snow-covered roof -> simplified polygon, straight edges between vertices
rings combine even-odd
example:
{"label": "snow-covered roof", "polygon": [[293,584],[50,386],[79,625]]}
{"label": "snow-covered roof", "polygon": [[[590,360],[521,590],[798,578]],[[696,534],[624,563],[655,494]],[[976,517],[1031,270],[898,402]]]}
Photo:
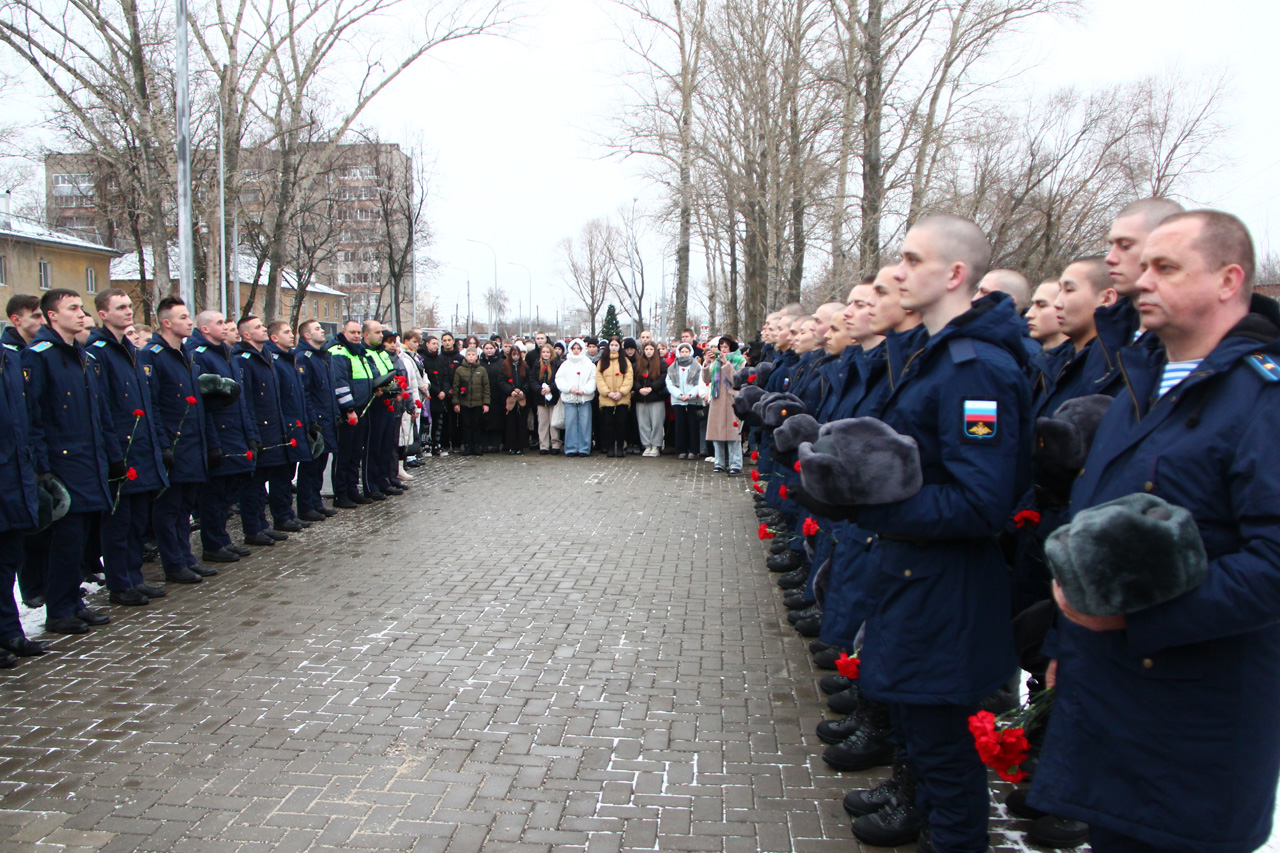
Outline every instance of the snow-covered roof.
{"label": "snow-covered roof", "polygon": [[[91,241],[57,232],[39,223],[17,215],[9,214],[7,227],[0,227],[0,238],[9,238],[64,248],[113,255],[119,254],[116,250]],[[0,216],[0,225],[3,225],[3,216]]]}
{"label": "snow-covered roof", "polygon": [[[137,281],[140,277],[137,251],[127,253],[111,262],[110,277],[113,281]],[[239,254],[237,272],[242,285],[252,285],[254,272],[256,268],[256,258],[242,249]],[[312,281],[307,287],[306,292],[312,295],[331,295],[346,296],[342,291]],[[281,275],[281,288],[288,290],[296,289],[297,275],[293,269],[285,268]],[[179,266],[177,246],[169,246],[168,257],[171,275],[175,274]],[[266,286],[267,270],[265,265],[258,279],[259,286]],[[148,278],[150,278],[150,268],[151,254],[147,248]],[[230,268],[227,272],[228,281],[232,280]]]}

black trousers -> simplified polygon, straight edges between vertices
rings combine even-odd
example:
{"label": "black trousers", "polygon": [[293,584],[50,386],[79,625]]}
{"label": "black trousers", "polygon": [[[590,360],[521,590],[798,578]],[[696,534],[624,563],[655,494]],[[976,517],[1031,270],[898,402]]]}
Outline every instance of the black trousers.
{"label": "black trousers", "polygon": [[699,421],[697,407],[683,405],[674,407],[674,443],[677,454],[694,453],[699,453]]}
{"label": "black trousers", "polygon": [[26,536],[22,561],[17,571],[17,582],[21,598],[25,601],[32,601],[45,595],[46,573],[51,534],[48,528],[40,532]]}
{"label": "black trousers", "polygon": [[504,434],[503,449],[508,451],[525,449],[528,445],[527,408],[522,406],[517,406],[505,414],[504,423]]}
{"label": "black trousers", "polygon": [[466,452],[475,455],[481,453],[487,440],[486,425],[487,417],[480,406],[474,407],[461,407],[459,414],[459,429],[455,441],[455,445],[464,447]]}
{"label": "black trousers", "polygon": [[[297,496],[297,508],[299,513],[309,511],[319,511],[322,507],[321,490],[323,482],[324,472],[330,462],[331,454],[326,450],[311,461],[299,463],[297,482],[298,491]],[[335,495],[339,494],[335,486]]]}
{"label": "black trousers", "polygon": [[599,447],[605,451],[620,449],[626,442],[627,420],[630,407],[621,405],[609,406],[600,405],[600,412]]}
{"label": "black trousers", "polygon": [[376,399],[368,414],[370,423],[365,458],[364,489],[367,493],[382,492],[389,486],[390,469],[389,460],[393,458],[398,441],[399,416],[388,411],[381,400]]}
{"label": "black trousers", "polygon": [[53,620],[72,615],[81,609],[80,586],[83,579],[83,563],[86,539],[90,528],[91,516],[97,516],[97,512],[87,513],[70,512],[62,518],[51,525],[45,590],[47,619]]}
{"label": "black trousers", "polygon": [[[162,565],[166,575],[175,573],[198,563],[190,548],[190,517],[201,493],[209,484],[182,483],[173,485],[152,504],[152,519],[161,556]],[[203,532],[206,523],[202,513],[201,525],[203,542]],[[105,529],[103,539],[105,548],[106,537]]]}
{"label": "black trousers", "polygon": [[359,497],[361,489],[361,471],[370,434],[370,419],[368,412],[353,425],[348,424],[345,418],[340,418],[338,425],[338,449],[333,471],[334,496],[353,498]]}
{"label": "black trousers", "polygon": [[114,511],[103,511],[100,524],[100,537],[103,569],[107,588],[112,591],[124,591],[144,583],[141,571],[142,560],[143,538],[151,512],[153,492],[119,495]]}
{"label": "black trousers", "polygon": [[273,522],[283,522],[296,517],[293,507],[293,482],[297,468],[297,463],[292,462],[273,467],[268,473],[267,480],[269,491],[268,504]]}
{"label": "black trousers", "polygon": [[24,562],[25,543],[28,537],[20,531],[0,531],[0,639],[7,639],[24,635],[17,606],[13,594],[15,578]]}
{"label": "black trousers", "polygon": [[[197,502],[199,506],[201,543],[203,550],[213,552],[233,543],[227,529],[227,522],[231,505],[237,501],[241,488],[250,475],[242,473],[210,477],[207,482],[199,486]],[[153,509],[153,525],[157,527],[157,536],[159,536],[158,525],[154,524],[155,513]]]}

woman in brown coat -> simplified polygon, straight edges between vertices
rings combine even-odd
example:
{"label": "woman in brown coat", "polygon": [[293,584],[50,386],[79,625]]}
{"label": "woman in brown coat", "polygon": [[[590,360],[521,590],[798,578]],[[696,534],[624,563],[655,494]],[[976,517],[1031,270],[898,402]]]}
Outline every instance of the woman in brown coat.
{"label": "woman in brown coat", "polygon": [[634,381],[634,370],[628,359],[621,351],[621,342],[616,338],[612,338],[597,364],[596,381],[600,410],[600,444],[607,449],[607,456],[611,458],[622,457],[630,399]]}
{"label": "woman in brown coat", "polygon": [[709,406],[706,438],[708,443],[714,446],[715,472],[723,472],[727,468],[730,476],[740,475],[742,467],[742,454],[740,424],[731,407],[737,392],[732,389],[732,377],[744,362],[735,339],[725,334],[719,340],[717,353],[705,356],[701,379],[710,389],[711,402]]}

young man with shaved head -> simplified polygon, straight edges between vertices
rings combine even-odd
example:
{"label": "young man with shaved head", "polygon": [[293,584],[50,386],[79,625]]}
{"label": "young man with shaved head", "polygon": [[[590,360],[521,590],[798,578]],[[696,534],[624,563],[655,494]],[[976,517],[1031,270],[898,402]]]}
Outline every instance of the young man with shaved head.
{"label": "young man with shaved head", "polygon": [[1041,345],[1043,351],[1049,351],[1066,342],[1067,338],[1061,329],[1054,306],[1060,289],[1058,279],[1048,279],[1040,284],[1033,293],[1030,304],[1025,315],[1029,335]]}
{"label": "young man with shaved head", "polygon": [[893,269],[903,307],[918,313],[929,339],[903,368],[882,408],[881,419],[899,433],[916,440],[924,484],[915,496],[893,504],[859,506],[849,512],[873,538],[869,556],[874,565],[864,590],[866,622],[859,687],[864,697],[887,704],[896,735],[901,738],[917,780],[925,825],[918,838],[919,850],[970,853],[987,850],[989,802],[986,771],[975,750],[967,722],[980,700],[1004,685],[1015,671],[1008,574],[997,538],[1026,484],[1030,450],[1029,392],[1022,371],[1026,358],[1013,300],[996,292],[973,303],[973,296],[990,260],[990,246],[974,222],[950,215],[921,217],[905,235],[901,262]]}
{"label": "young man with shaved head", "polygon": [[[1151,335],[1119,354],[1126,381],[1115,403],[1107,410],[1071,496],[1071,511],[1079,523],[1086,510],[1119,498],[1158,497],[1187,512],[1203,554],[1197,573],[1144,607],[1120,600],[1103,615],[1086,615],[1078,599],[1054,584],[1059,618],[1043,652],[1055,660],[1056,688],[1054,712],[1029,799],[1031,806],[1088,822],[1094,853],[1141,851],[1205,851],[1245,853],[1264,845],[1271,831],[1280,765],[1280,736],[1274,713],[1280,701],[1280,582],[1280,468],[1274,464],[1276,423],[1280,421],[1280,318],[1274,301],[1251,295],[1255,254],[1249,232],[1237,218],[1216,210],[1173,214],[1146,235],[1131,299]],[[1136,563],[1153,543],[1144,536],[1126,552],[1103,551],[1102,559]]]}

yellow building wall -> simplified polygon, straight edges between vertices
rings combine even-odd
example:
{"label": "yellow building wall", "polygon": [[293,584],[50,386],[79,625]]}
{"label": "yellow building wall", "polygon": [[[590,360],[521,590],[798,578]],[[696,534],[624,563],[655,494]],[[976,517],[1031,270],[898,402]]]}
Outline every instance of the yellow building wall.
{"label": "yellow building wall", "polygon": [[[63,288],[75,291],[81,295],[86,304],[91,303],[95,293],[110,287],[109,278],[111,257],[105,254],[85,252],[67,248],[48,246],[0,237],[0,257],[4,258],[4,282],[0,289],[0,304],[17,294],[41,295],[43,291],[40,286],[39,265],[41,261],[48,262],[50,270],[50,289]],[[94,270],[95,292],[88,291],[87,269]]]}

